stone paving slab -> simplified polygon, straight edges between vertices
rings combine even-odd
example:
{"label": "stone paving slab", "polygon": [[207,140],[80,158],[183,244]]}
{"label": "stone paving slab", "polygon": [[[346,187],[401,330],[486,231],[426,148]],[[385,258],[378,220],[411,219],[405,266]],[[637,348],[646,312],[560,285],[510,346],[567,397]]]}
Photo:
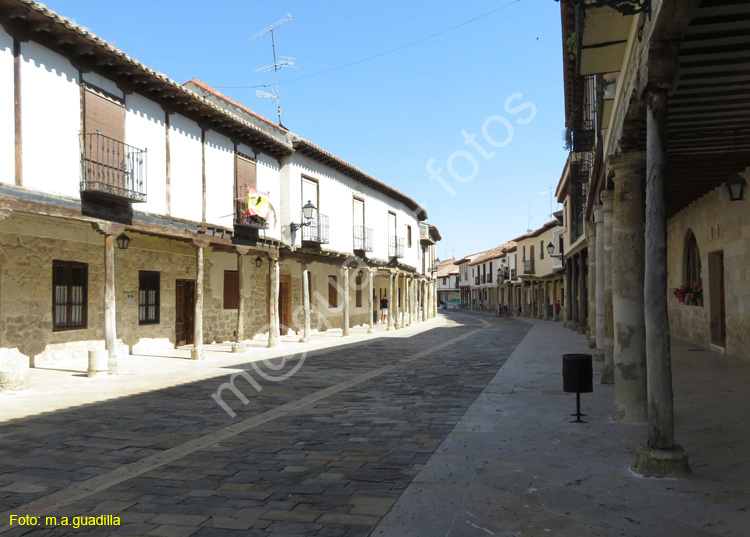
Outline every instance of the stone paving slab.
{"label": "stone paving slab", "polygon": [[[459,317],[444,326],[406,338],[382,340],[359,346],[343,346],[309,355],[297,373],[280,383],[254,377],[262,388],[260,397],[247,390],[248,404],[231,403],[237,415],[234,421],[209,398],[220,379],[213,378],[9,423],[0,428],[14,459],[0,462],[0,480],[36,479],[46,489],[10,494],[0,505],[14,509],[37,499],[41,506],[68,482],[80,488],[92,476],[85,468],[122,471],[136,470],[143,460],[154,460],[202,437],[201,447],[165,459],[165,463],[91,491],[50,515],[99,513],[104,505],[119,513],[126,525],[108,530],[79,528],[76,533],[138,535],[195,530],[194,535],[367,535],[416,476],[531,327],[510,319],[489,322]],[[254,371],[252,363],[233,364],[230,371]],[[311,397],[319,397],[311,404],[278,411]],[[95,449],[89,458],[80,459],[69,455]],[[34,535],[54,534],[60,529],[36,530]],[[250,428],[234,426],[252,420]],[[252,421],[270,413],[272,419]],[[16,528],[9,535],[25,534]]]}

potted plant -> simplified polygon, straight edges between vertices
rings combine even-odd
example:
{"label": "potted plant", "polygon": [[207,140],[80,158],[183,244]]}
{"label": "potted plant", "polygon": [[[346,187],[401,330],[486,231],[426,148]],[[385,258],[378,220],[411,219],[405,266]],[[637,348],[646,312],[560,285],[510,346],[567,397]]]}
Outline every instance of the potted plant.
{"label": "potted plant", "polygon": [[690,284],[685,284],[673,290],[674,295],[681,304],[702,306],[703,302],[703,291],[702,286],[697,281]]}

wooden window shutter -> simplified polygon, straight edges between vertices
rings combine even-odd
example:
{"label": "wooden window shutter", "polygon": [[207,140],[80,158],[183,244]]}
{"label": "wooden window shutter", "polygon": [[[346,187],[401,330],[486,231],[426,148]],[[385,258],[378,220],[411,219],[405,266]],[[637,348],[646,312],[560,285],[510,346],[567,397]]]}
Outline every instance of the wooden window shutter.
{"label": "wooden window shutter", "polygon": [[257,178],[256,161],[248,156],[238,152],[235,154],[236,166],[236,183],[238,190],[242,189],[246,186],[257,190]]}
{"label": "wooden window shutter", "polygon": [[238,309],[239,305],[239,292],[238,271],[232,271],[226,270],[224,273],[224,295],[223,297],[224,309]]}
{"label": "wooden window shutter", "polygon": [[355,307],[362,307],[362,277],[357,276],[355,281],[356,285],[355,298]]}
{"label": "wooden window shutter", "polygon": [[337,289],[337,276],[329,276],[328,281],[328,295],[329,307],[333,308],[337,308],[337,300],[338,296]]}
{"label": "wooden window shutter", "polygon": [[85,87],[84,96],[84,134],[93,134],[98,131],[103,135],[120,142],[125,142],[125,108],[124,103],[113,97],[105,96],[102,92],[96,91],[89,87]]}

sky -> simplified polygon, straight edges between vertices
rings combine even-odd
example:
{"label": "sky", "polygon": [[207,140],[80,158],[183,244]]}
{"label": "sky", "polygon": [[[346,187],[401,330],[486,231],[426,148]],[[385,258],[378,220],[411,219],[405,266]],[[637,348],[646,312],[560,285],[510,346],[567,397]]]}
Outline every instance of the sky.
{"label": "sky", "polygon": [[256,96],[256,90],[275,92],[273,74],[255,71],[273,63],[270,34],[251,41],[252,36],[290,14],[292,19],[274,31],[277,55],[294,58],[294,67],[279,72],[283,124],[292,131],[412,197],[428,211],[428,222],[437,226],[443,238],[437,245],[438,258],[460,257],[497,246],[549,221],[551,211],[560,208],[548,193],[557,186],[567,155],[563,148],[564,110],[560,8],[554,0],[493,0],[410,2],[386,0],[377,2],[278,0],[226,0],[219,2],[188,0],[47,0],[47,7],[87,28],[137,60],[181,83],[196,77],[275,122],[277,117],[275,100]]}

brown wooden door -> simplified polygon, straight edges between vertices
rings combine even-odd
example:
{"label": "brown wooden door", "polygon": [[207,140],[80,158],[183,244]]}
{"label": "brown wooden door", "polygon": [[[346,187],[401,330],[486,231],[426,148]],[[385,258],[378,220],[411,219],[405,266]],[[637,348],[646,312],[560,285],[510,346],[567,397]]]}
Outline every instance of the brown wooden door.
{"label": "brown wooden door", "polygon": [[195,282],[192,280],[176,280],[176,293],[175,336],[175,346],[177,347],[193,343],[194,319],[195,305]]}
{"label": "brown wooden door", "polygon": [[281,335],[286,335],[292,323],[291,304],[291,276],[287,275],[280,276],[279,287],[279,306],[278,310],[280,331]]}

